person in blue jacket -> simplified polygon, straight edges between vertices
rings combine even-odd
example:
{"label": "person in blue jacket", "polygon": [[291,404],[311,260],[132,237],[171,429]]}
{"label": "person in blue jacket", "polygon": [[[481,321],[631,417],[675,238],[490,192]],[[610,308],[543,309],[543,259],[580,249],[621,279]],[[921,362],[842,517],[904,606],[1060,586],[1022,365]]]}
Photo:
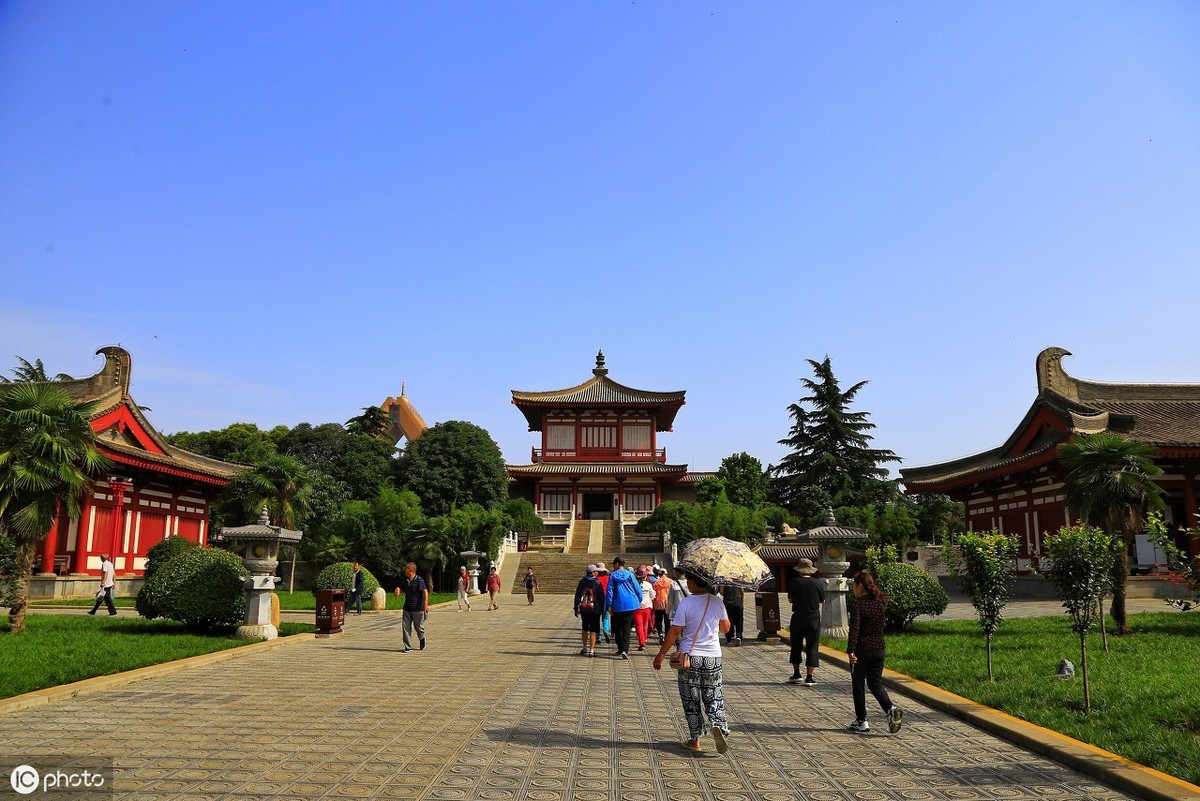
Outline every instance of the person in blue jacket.
{"label": "person in blue jacket", "polygon": [[629,660],[630,634],[634,612],[640,607],[642,599],[642,590],[633,573],[625,567],[624,559],[618,555],[612,560],[613,569],[610,574],[605,601],[606,606],[611,612],[611,628],[617,642],[618,658]]}

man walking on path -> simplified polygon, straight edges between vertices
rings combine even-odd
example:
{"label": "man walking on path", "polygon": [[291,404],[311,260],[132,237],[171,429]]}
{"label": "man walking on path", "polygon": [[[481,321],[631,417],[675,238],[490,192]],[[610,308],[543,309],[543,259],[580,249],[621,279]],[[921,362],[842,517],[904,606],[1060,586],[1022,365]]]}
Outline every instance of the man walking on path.
{"label": "man walking on path", "polygon": [[526,590],[528,603],[530,605],[534,604],[535,592],[538,587],[537,579],[534,573],[532,566],[527,567],[527,573],[523,580],[523,583]]}
{"label": "man walking on path", "polygon": [[726,644],[740,646],[742,642],[744,615],[744,591],[741,587],[725,586],[722,590],[723,601],[730,624],[730,629],[725,635]]}
{"label": "man walking on path", "polygon": [[362,615],[362,597],[364,590],[364,577],[360,563],[356,561],[353,564],[353,581],[350,596],[346,603],[346,609],[350,608],[351,604],[355,605],[357,615]]}
{"label": "man walking on path", "polygon": [[113,592],[115,580],[115,569],[108,553],[102,554],[100,588],[96,596],[95,604],[88,614],[95,615],[101,603],[105,603],[110,617],[118,614],[113,601]]}
{"label": "man walking on path", "polygon": [[402,614],[404,652],[412,651],[411,634],[414,627],[419,641],[419,648],[423,650],[426,646],[425,622],[429,607],[429,594],[427,586],[423,579],[418,575],[415,563],[409,562],[405,568],[406,585],[405,590],[406,596]]}
{"label": "man walking on path", "polygon": [[642,598],[642,591],[632,572],[625,568],[624,558],[617,556],[612,561],[613,569],[610,574],[606,595],[606,605],[611,611],[611,628],[617,642],[617,656],[625,660],[629,659],[630,634],[634,613],[640,606]]}
{"label": "man walking on path", "polygon": [[792,604],[792,616],[790,622],[791,648],[790,661],[793,667],[793,674],[788,681],[793,684],[801,684],[801,661],[805,662],[807,675],[803,682],[804,686],[811,687],[815,685],[814,672],[819,663],[819,648],[822,605],[825,599],[823,587],[815,577],[817,571],[810,559],[802,558],[795,570],[799,575],[790,579],[787,590],[788,597]]}

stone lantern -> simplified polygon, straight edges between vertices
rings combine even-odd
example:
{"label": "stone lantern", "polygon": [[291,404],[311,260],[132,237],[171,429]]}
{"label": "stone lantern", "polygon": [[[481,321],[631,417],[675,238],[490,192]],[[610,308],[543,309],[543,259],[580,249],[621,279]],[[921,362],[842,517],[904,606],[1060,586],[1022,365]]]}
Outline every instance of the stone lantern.
{"label": "stone lantern", "polygon": [[861,547],[867,542],[868,532],[861,529],[839,526],[832,510],[828,510],[824,526],[810,529],[802,534],[802,539],[818,546],[818,558],[815,565],[822,577],[826,597],[822,617],[822,635],[845,638],[848,634],[848,619],[846,599],[850,581],[842,575],[851,567],[847,557],[847,548],[852,545]]}
{"label": "stone lantern", "polygon": [[468,573],[471,579],[468,591],[468,595],[477,595],[481,593],[478,587],[478,579],[480,572],[480,560],[487,554],[474,550],[460,552],[460,556],[467,560],[467,565]]}
{"label": "stone lantern", "polygon": [[244,624],[238,628],[236,634],[239,638],[254,639],[275,639],[278,635],[278,631],[271,621],[271,595],[279,579],[274,575],[278,564],[278,552],[281,543],[296,543],[302,538],[302,532],[271,525],[266,507],[264,507],[256,524],[223,529],[220,538],[222,542],[235,543],[242,545],[242,557],[249,574],[245,581],[247,592],[247,606]]}

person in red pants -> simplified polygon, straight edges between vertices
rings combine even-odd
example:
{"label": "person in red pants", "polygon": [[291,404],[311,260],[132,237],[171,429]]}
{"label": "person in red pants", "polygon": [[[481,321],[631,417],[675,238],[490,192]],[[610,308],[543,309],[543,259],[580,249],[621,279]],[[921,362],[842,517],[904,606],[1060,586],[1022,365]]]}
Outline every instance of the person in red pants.
{"label": "person in red pants", "polygon": [[653,625],[653,609],[654,587],[648,579],[649,569],[644,565],[639,565],[636,569],[634,574],[641,592],[641,604],[634,614],[634,625],[639,645],[637,650],[644,652],[649,633]]}

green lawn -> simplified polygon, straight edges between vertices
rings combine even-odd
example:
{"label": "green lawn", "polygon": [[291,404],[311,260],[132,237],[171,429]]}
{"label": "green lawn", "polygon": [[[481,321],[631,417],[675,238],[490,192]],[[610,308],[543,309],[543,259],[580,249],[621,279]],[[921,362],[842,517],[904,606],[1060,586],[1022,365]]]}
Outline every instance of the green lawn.
{"label": "green lawn", "polygon": [[[126,617],[99,617],[29,614],[25,633],[9,636],[7,621],[0,625],[0,699],[36,690],[249,644],[256,641],[235,638],[230,634],[211,636],[194,634],[177,622]],[[279,629],[282,636],[315,630],[313,625],[284,622]]]}
{"label": "green lawn", "polygon": [[[1079,642],[1067,616],[1005,620],[993,642],[994,683],[987,681],[984,640],[977,621],[917,622],[908,632],[887,634],[887,667],[944,689],[1194,783],[1200,783],[1200,684],[1194,671],[1200,663],[1200,613],[1165,612],[1130,615],[1134,635],[1109,638],[1110,652],[1104,653],[1098,633],[1088,636],[1088,663],[1093,712],[1084,714]],[[1066,657],[1076,665],[1076,678],[1065,681],[1056,677],[1057,664]],[[825,639],[824,644],[844,650],[845,640]]]}

